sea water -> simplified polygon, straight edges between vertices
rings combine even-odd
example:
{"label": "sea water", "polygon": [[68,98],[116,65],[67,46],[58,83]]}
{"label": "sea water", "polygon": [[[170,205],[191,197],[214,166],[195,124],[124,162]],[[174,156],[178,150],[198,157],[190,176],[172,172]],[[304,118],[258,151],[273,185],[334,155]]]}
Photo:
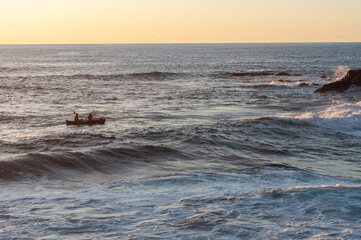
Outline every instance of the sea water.
{"label": "sea water", "polygon": [[[361,89],[353,88],[343,93],[313,93],[319,86],[343,77],[349,69],[361,68],[361,43],[310,43],[306,44],[209,44],[121,45],[0,45],[0,239],[307,239],[361,239]],[[84,119],[91,112],[106,119],[105,125],[81,126],[67,126],[64,121],[74,119],[74,110]],[[276,76],[281,72],[287,72],[290,76]]]}

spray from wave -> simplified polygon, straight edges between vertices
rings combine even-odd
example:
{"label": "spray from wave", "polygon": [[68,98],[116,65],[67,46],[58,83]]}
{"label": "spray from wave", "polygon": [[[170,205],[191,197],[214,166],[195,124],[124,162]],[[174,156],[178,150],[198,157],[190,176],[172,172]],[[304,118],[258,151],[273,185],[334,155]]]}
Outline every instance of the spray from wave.
{"label": "spray from wave", "polygon": [[350,67],[341,65],[339,66],[334,70],[333,79],[335,80],[339,80],[343,78],[347,73],[350,69],[351,71]]}

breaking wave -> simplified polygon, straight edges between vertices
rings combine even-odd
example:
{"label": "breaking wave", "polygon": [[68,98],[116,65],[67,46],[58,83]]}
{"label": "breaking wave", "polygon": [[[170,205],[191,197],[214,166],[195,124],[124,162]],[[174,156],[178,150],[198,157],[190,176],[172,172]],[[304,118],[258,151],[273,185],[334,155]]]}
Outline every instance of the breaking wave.
{"label": "breaking wave", "polygon": [[299,115],[293,116],[280,116],[281,119],[305,122],[309,124],[317,126],[317,127],[330,129],[336,131],[344,132],[359,135],[361,135],[361,102],[351,103],[347,103],[343,102],[333,101],[333,105],[320,108],[316,108],[312,111],[308,111]]}

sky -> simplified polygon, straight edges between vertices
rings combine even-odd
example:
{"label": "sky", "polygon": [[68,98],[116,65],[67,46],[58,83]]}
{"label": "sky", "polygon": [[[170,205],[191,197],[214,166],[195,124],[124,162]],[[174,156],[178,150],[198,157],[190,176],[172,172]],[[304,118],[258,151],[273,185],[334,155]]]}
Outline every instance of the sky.
{"label": "sky", "polygon": [[225,43],[276,42],[361,42],[361,0],[0,0],[0,44],[106,44],[129,43]]}

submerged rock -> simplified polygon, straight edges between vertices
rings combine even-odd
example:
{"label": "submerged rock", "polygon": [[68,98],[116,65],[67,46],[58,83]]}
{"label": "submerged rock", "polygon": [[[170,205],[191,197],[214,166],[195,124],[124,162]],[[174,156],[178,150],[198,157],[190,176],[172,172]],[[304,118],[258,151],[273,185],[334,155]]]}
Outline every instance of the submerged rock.
{"label": "submerged rock", "polygon": [[361,69],[357,69],[359,70],[349,70],[346,75],[345,77],[338,81],[326,84],[316,90],[315,92],[321,92],[321,93],[329,91],[335,91],[342,92],[348,89],[352,86],[361,86]]}
{"label": "submerged rock", "polygon": [[324,74],[320,77],[324,79],[327,77],[324,75]]}

